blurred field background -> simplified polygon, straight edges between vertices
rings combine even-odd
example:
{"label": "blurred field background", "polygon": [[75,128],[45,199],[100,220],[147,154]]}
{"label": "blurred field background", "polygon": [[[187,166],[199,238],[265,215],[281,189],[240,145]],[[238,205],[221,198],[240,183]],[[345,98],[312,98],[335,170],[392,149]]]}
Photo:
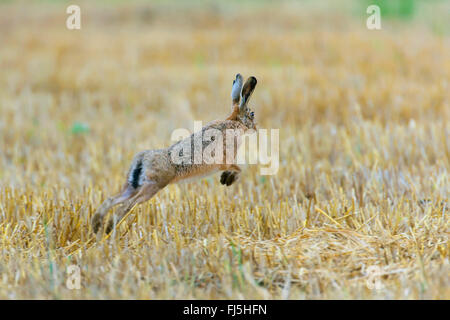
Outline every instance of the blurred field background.
{"label": "blurred field background", "polygon": [[[450,1],[378,1],[230,1],[158,2],[130,1],[0,1],[0,298],[5,299],[230,299],[402,299],[449,299],[449,157]],[[219,184],[219,174],[187,184],[171,185],[147,203],[137,207],[109,239],[95,243],[88,221],[100,202],[120,188],[133,155],[138,151],[169,146],[172,131],[177,128],[193,129],[193,120],[207,121],[225,117],[229,113],[231,83],[237,71],[260,80],[250,103],[260,128],[280,128],[280,169],[275,176],[260,176],[258,166],[246,166],[239,182],[228,188]],[[381,5],[382,30],[371,31],[366,28],[366,6],[375,3]],[[67,31],[65,9],[70,3],[81,6],[81,30]],[[81,268],[81,290],[66,289],[66,268],[74,263]],[[369,289],[371,265],[380,269],[382,289]]]}

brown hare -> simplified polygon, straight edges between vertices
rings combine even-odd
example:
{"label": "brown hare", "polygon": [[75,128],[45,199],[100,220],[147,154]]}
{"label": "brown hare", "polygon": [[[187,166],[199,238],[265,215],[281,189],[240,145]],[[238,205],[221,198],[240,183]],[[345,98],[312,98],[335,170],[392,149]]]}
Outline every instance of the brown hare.
{"label": "brown hare", "polygon": [[[238,178],[241,170],[236,164],[236,152],[241,142],[242,135],[249,130],[256,130],[254,115],[247,106],[250,97],[255,88],[257,81],[255,77],[249,77],[243,86],[243,77],[238,73],[233,83],[231,94],[232,102],[232,113],[224,120],[215,120],[205,125],[200,132],[193,133],[190,137],[179,141],[166,149],[150,150],[142,151],[135,156],[127,175],[127,179],[120,193],[105,200],[98,209],[92,219],[92,226],[95,233],[102,229],[104,218],[108,211],[114,206],[122,204],[116,213],[115,219],[111,218],[106,226],[106,233],[110,233],[113,228],[135,205],[147,201],[167,185],[184,179],[202,176],[223,170],[220,181],[223,185],[231,186]],[[224,147],[219,148],[221,154],[213,154],[213,158],[220,161],[211,161],[207,158],[198,160],[192,149],[199,145],[201,150],[200,154],[216,139],[214,134],[209,139],[205,139],[209,132],[215,132],[221,134]],[[233,141],[231,150],[227,142],[226,136],[230,137],[231,133]],[[221,144],[219,138],[216,144]]]}

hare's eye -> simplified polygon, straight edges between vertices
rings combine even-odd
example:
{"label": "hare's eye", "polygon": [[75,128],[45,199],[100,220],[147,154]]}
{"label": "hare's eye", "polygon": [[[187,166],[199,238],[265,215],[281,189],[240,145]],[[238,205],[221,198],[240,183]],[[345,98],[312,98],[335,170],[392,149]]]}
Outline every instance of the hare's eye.
{"label": "hare's eye", "polygon": [[215,139],[215,137],[213,135],[211,138],[211,141],[214,141]]}
{"label": "hare's eye", "polygon": [[253,110],[250,114],[252,118],[254,117],[254,113]]}

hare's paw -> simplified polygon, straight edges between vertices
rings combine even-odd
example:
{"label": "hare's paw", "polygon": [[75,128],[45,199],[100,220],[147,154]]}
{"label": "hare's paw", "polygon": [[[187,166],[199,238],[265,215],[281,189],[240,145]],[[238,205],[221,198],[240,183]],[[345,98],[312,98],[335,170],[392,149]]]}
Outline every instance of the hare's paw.
{"label": "hare's paw", "polygon": [[221,184],[229,186],[238,180],[238,172],[230,171],[224,171],[221,176],[220,182]]}
{"label": "hare's paw", "polygon": [[114,220],[111,218],[108,222],[107,227],[106,225],[105,233],[107,234],[111,233],[112,229],[113,231],[114,225]]}
{"label": "hare's paw", "polygon": [[93,217],[91,221],[91,225],[94,232],[95,233],[97,233],[100,229],[102,225],[103,219],[102,215],[100,213],[96,213]]}

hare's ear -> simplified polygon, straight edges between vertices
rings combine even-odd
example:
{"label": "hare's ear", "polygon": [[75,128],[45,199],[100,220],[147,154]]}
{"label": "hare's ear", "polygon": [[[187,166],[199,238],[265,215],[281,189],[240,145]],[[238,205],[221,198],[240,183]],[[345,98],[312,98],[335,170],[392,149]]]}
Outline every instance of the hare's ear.
{"label": "hare's ear", "polygon": [[251,95],[256,87],[257,81],[255,77],[251,76],[252,77],[249,77],[245,83],[241,92],[241,99],[239,107],[241,112],[246,109],[246,107]]}
{"label": "hare's ear", "polygon": [[233,80],[233,84],[231,93],[232,103],[233,106],[238,105],[240,100],[240,93],[242,88],[243,82],[243,78],[239,72],[236,76],[235,80]]}

